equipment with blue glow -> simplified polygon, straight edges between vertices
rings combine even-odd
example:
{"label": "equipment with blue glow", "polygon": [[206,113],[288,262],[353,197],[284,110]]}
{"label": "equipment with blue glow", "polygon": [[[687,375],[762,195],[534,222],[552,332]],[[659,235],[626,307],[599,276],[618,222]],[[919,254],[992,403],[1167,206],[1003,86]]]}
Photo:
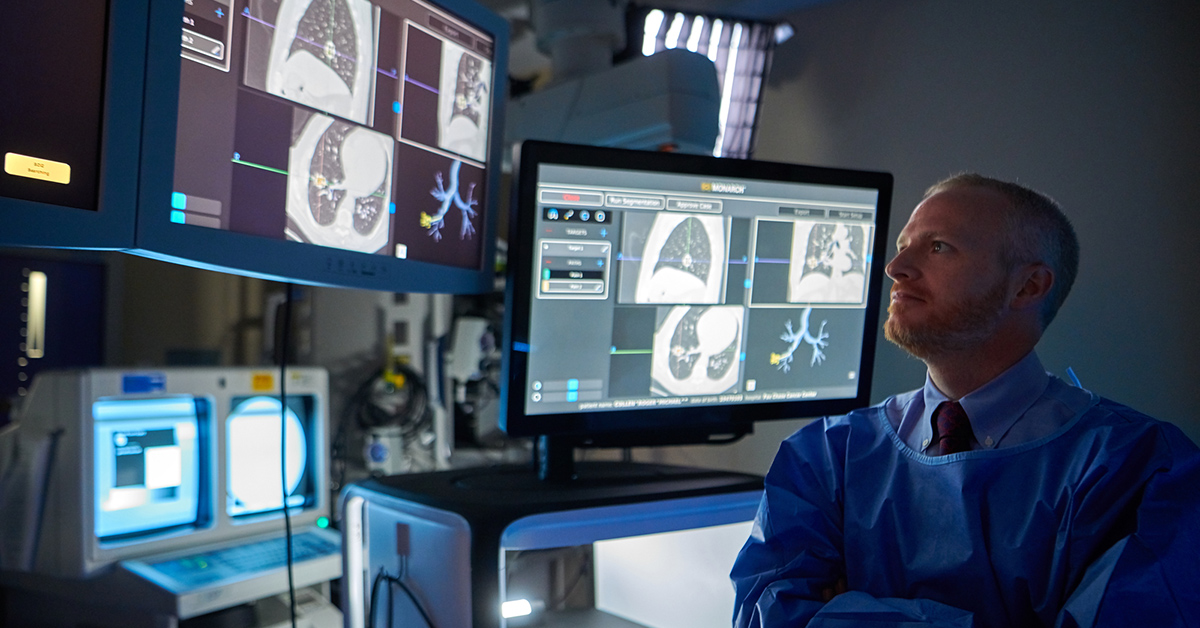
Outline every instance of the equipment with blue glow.
{"label": "equipment with blue glow", "polygon": [[[286,407],[280,403],[278,372],[251,368],[174,368],[149,371],[110,369],[40,372],[20,413],[24,420],[18,435],[26,451],[37,451],[36,443],[54,442],[53,456],[23,456],[18,463],[47,466],[43,509],[36,499],[27,504],[31,517],[14,512],[11,519],[33,524],[0,537],[5,542],[0,580],[22,592],[11,608],[54,602],[83,618],[114,605],[185,619],[281,593],[287,589],[284,542],[282,462],[286,462],[287,504],[295,531],[293,552],[297,588],[335,580],[341,573],[340,538],[325,527],[328,523],[327,375],[322,368],[288,368]],[[129,592],[114,597],[108,587]]]}

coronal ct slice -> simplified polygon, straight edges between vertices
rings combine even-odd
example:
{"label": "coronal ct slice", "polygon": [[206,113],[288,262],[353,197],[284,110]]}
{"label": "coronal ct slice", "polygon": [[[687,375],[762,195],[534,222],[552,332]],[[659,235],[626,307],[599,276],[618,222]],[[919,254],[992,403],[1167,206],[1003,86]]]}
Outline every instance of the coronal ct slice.
{"label": "coronal ct slice", "polygon": [[739,306],[682,306],[672,308],[655,333],[653,342],[651,375],[654,383],[652,390],[657,395],[719,394],[736,387],[739,377],[740,348],[743,325],[743,308]]}
{"label": "coronal ct slice", "polygon": [[635,293],[635,303],[683,303],[712,304],[720,301],[726,261],[725,222],[720,216],[673,214],[657,215],[647,237],[640,265]]}
{"label": "coronal ct slice", "polygon": [[838,223],[820,223],[797,221],[793,233],[791,264],[789,270],[788,301],[795,303],[861,303],[865,298],[866,274],[866,247],[868,227]]}
{"label": "coronal ct slice", "polygon": [[486,160],[491,69],[491,63],[466,51],[463,47],[447,42],[443,44],[443,57],[441,69],[439,91],[439,144],[442,148],[479,161]]}
{"label": "coronal ct slice", "polygon": [[392,142],[389,136],[323,115],[312,114],[290,148],[286,207],[289,223],[298,233],[287,233],[289,238],[337,248],[373,253],[387,245],[390,227],[389,212],[392,169]]}
{"label": "coronal ct slice", "polygon": [[366,124],[375,67],[372,7],[368,0],[281,0],[267,62],[266,89],[269,93],[362,123]]}

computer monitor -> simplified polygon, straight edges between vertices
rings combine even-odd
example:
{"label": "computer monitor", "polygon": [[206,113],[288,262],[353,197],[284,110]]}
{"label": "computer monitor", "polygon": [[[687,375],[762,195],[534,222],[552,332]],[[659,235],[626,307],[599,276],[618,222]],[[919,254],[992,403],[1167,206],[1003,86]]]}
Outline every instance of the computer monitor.
{"label": "computer monitor", "polygon": [[639,445],[695,442],[750,432],[753,421],[820,416],[868,405],[892,182],[890,174],[742,160],[525,141],[515,153],[516,190],[510,234],[501,413],[501,425],[511,436],[548,436],[573,445]]}
{"label": "computer monitor", "polygon": [[0,163],[0,245],[105,249],[131,248],[134,244],[139,150],[146,46],[147,0],[63,0],[50,9],[36,2],[5,6],[6,17],[0,24],[0,40],[5,42],[6,53],[0,56]]}
{"label": "computer monitor", "polygon": [[207,523],[208,515],[202,508],[202,496],[206,491],[207,452],[210,441],[207,433],[211,412],[204,397],[178,396],[140,399],[102,399],[92,403],[94,457],[94,534],[102,542],[131,538],[177,528],[198,528]]}
{"label": "computer monitor", "polygon": [[[240,367],[133,370],[105,368],[39,373],[21,408],[21,424],[14,437],[21,439],[23,452],[16,460],[0,460],[5,479],[40,476],[36,468],[13,474],[16,465],[45,466],[45,482],[24,491],[27,498],[11,501],[30,511],[12,516],[11,521],[29,522],[27,529],[3,535],[5,568],[68,577],[88,576],[116,562],[188,550],[208,550],[284,533],[282,505],[285,461],[289,515],[296,530],[328,521],[328,436],[327,375],[322,368],[298,367],[287,369],[286,413],[280,403],[279,371]],[[14,486],[5,485],[0,492],[14,496]]]}
{"label": "computer monitor", "polygon": [[344,0],[332,3],[309,0],[210,0],[196,3],[153,3],[151,9],[142,169],[137,230],[137,253],[180,263],[278,280],[403,292],[487,292],[494,283],[495,208],[500,172],[509,24],[471,0]]}

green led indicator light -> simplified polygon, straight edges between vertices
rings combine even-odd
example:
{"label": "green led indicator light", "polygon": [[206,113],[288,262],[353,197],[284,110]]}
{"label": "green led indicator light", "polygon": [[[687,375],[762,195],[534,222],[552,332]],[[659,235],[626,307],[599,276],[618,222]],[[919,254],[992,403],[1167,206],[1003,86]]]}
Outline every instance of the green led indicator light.
{"label": "green led indicator light", "polygon": [[550,277],[550,270],[548,269],[544,269],[543,272],[543,279],[549,279]]}
{"label": "green led indicator light", "polygon": [[329,524],[329,518],[322,516],[317,519],[316,524],[321,529],[328,528]]}

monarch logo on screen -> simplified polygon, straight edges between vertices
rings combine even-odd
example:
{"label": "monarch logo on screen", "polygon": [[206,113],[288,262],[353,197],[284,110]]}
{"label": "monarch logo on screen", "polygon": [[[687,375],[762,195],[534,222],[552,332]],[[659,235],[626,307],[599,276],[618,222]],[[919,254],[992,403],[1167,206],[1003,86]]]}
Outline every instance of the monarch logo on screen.
{"label": "monarch logo on screen", "polygon": [[725,193],[734,194],[744,194],[746,189],[746,185],[724,182],[701,182],[701,190],[705,192]]}

